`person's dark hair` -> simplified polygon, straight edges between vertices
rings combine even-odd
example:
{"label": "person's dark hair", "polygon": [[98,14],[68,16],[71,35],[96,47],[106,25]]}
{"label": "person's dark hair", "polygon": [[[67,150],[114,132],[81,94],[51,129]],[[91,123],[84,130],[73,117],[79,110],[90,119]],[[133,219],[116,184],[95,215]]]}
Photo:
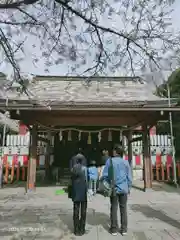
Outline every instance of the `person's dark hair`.
{"label": "person's dark hair", "polygon": [[76,161],[78,165],[79,164],[82,164],[83,159],[80,157],[78,157]]}
{"label": "person's dark hair", "polygon": [[114,152],[115,150],[117,154],[121,157],[123,157],[124,153],[124,149],[122,145],[118,144],[115,144],[113,148]]}

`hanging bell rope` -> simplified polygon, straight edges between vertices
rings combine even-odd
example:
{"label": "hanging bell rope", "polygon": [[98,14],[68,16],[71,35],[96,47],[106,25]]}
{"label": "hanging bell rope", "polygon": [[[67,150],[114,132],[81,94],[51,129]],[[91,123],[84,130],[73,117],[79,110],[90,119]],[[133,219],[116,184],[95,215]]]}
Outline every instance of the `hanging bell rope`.
{"label": "hanging bell rope", "polygon": [[105,128],[97,130],[84,130],[76,128],[66,128],[62,129],[50,127],[44,125],[37,121],[36,120],[36,125],[37,123],[40,127],[41,126],[45,129],[51,131],[70,131],[68,130],[79,132],[90,133],[88,132],[93,133],[97,133],[109,130],[110,129],[112,131],[117,131],[115,132],[119,131],[118,132],[122,129],[122,130],[126,130],[130,129],[126,126],[125,126],[121,128]]}
{"label": "hanging bell rope", "polygon": [[91,143],[91,133],[89,131],[87,143],[89,146]]}
{"label": "hanging bell rope", "polygon": [[72,141],[72,133],[70,129],[68,132],[68,141]]}

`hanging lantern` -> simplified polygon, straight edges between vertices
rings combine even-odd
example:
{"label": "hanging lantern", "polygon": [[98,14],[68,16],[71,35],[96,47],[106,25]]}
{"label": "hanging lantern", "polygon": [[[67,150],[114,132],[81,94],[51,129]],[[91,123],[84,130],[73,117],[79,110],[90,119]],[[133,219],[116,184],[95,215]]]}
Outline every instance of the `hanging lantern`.
{"label": "hanging lantern", "polygon": [[68,141],[72,141],[72,137],[71,130],[69,130],[68,133]]}
{"label": "hanging lantern", "polygon": [[78,138],[80,142],[81,140],[81,131],[79,131],[79,133]]}
{"label": "hanging lantern", "polygon": [[109,130],[108,137],[108,141],[112,141],[112,133],[110,129]]}
{"label": "hanging lantern", "polygon": [[87,143],[89,146],[91,143],[91,133],[89,131]]}
{"label": "hanging lantern", "polygon": [[62,132],[60,129],[59,136],[59,140],[62,141],[63,137]]}
{"label": "hanging lantern", "polygon": [[101,132],[99,132],[98,135],[98,142],[101,142]]}

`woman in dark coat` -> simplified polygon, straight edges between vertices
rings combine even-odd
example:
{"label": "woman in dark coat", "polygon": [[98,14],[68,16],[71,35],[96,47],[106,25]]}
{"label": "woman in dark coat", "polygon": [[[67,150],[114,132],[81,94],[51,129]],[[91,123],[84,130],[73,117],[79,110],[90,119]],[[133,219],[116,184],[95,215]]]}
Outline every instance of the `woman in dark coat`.
{"label": "woman in dark coat", "polygon": [[[78,158],[76,163],[74,166],[71,171],[72,187],[72,200],[74,204],[73,211],[74,230],[74,234],[77,235],[84,235],[85,231],[86,218],[87,204],[87,189],[88,191],[87,184],[87,169],[82,163],[83,158]],[[80,214],[80,218],[79,216]]]}

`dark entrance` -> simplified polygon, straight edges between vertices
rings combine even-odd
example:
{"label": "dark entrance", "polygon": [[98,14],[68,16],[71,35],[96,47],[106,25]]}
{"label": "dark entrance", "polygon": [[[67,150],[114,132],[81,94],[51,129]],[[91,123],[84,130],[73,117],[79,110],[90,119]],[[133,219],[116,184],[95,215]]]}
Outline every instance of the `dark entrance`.
{"label": "dark entrance", "polygon": [[84,154],[88,161],[89,164],[91,160],[95,160],[98,166],[101,162],[102,155],[102,151],[105,147],[109,150],[110,154],[114,143],[116,143],[120,142],[120,132],[118,131],[112,131],[112,141],[108,141],[108,135],[109,131],[103,131],[101,135],[101,140],[99,143],[98,137],[98,133],[91,133],[91,143],[88,143],[88,134],[87,132],[83,133],[83,129],[81,135],[81,140],[78,139],[78,132],[73,132],[71,133],[72,137],[70,141],[68,139],[68,132],[64,132],[63,134],[63,138],[60,142],[59,135],[59,133],[56,133],[55,137],[54,156],[55,161],[55,165],[60,167],[61,168],[69,168],[69,164],[71,157],[75,155],[80,147],[82,149]]}

